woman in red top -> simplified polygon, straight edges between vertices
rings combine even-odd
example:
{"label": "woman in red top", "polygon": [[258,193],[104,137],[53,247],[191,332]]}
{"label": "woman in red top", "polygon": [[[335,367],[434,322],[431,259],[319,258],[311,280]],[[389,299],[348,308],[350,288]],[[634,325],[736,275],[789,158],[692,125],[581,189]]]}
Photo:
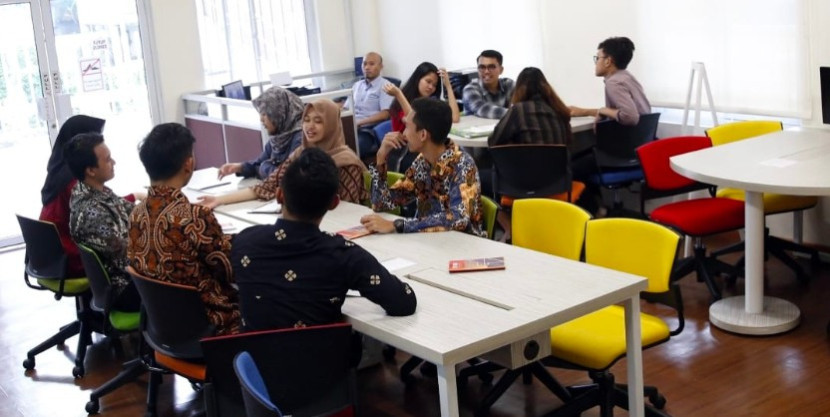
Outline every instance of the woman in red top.
{"label": "woman in red top", "polygon": [[[460,120],[460,114],[456,99],[447,73],[444,68],[439,68],[429,62],[421,62],[401,89],[389,83],[384,87],[384,92],[395,97],[390,109],[390,115],[392,130],[389,134],[402,135],[404,128],[403,118],[410,112],[410,102],[420,97],[433,97],[440,100],[439,78],[447,94],[447,101],[451,108],[453,124]],[[388,165],[390,170],[401,172],[406,170],[417,155],[410,153],[404,147],[400,153],[389,154]]]}
{"label": "woman in red top", "polygon": [[71,191],[77,181],[69,170],[64,158],[64,147],[75,135],[83,133],[102,133],[106,120],[83,115],[77,115],[69,118],[62,126],[54,144],[47,168],[47,176],[41,192],[43,206],[39,219],[54,223],[58,230],[62,244],[68,256],[67,271],[67,277],[81,277],[86,276],[80,258],[79,250],[71,237],[69,227],[69,219],[70,215],[69,202]]}

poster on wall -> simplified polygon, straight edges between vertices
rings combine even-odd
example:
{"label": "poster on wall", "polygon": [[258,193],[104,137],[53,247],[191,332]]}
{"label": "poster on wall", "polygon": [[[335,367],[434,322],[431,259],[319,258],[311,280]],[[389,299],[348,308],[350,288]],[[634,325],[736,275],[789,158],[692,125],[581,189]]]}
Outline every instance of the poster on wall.
{"label": "poster on wall", "polygon": [[83,58],[78,61],[80,62],[81,78],[84,92],[88,92],[102,90],[104,89],[104,84],[101,60],[100,58]]}

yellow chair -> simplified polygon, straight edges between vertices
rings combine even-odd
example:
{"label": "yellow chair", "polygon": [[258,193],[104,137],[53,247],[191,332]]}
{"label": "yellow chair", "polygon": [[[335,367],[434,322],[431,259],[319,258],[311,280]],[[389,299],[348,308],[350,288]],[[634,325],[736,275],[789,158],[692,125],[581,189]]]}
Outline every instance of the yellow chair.
{"label": "yellow chair", "polygon": [[[610,218],[589,221],[586,228],[585,257],[587,263],[646,277],[648,281],[648,288],[641,296],[645,298],[652,294],[660,298],[659,302],[664,303],[677,310],[679,321],[677,329],[670,330],[669,325],[660,318],[646,313],[640,313],[641,339],[643,349],[668,341],[671,335],[679,333],[683,327],[683,312],[679,289],[670,279],[680,239],[679,235],[666,227],[658,224],[642,220],[619,218]],[[575,415],[595,406],[600,406],[600,415],[612,415],[614,406],[627,407],[626,387],[616,385],[609,369],[626,354],[625,323],[624,307],[613,305],[570,321],[551,329],[552,356],[542,360],[546,365],[587,371],[594,383],[590,385],[567,387],[572,398],[548,416]],[[646,387],[646,393],[652,405],[646,405],[647,414],[661,415],[660,411],[665,405],[665,398],[653,387]]]}
{"label": "yellow chair", "polygon": [[[803,217],[803,211],[815,207],[819,199],[814,196],[794,196],[769,193],[764,193],[763,198],[765,215],[793,212],[793,222],[794,242],[767,235],[765,239],[765,248],[795,272],[799,280],[806,281],[809,277],[800,265],[793,260],[785,251],[804,253],[810,256],[814,266],[819,263],[818,251],[801,244],[801,240]],[[783,128],[781,122],[775,121],[741,121],[715,127],[706,131],[707,136],[712,140],[713,147],[779,131]],[[722,188],[717,191],[717,197],[729,198],[744,201],[745,197],[743,190],[732,188]],[[736,251],[743,250],[743,243],[713,253],[714,257]]]}
{"label": "yellow chair", "polygon": [[522,247],[574,260],[580,260],[585,236],[585,225],[591,217],[589,213],[576,205],[561,201],[548,199],[523,199],[514,201],[512,222],[513,236],[512,244]]}
{"label": "yellow chair", "polygon": [[[513,245],[522,247],[578,261],[582,253],[586,225],[591,215],[575,204],[544,198],[515,199],[512,210]],[[524,375],[525,382],[529,383],[532,376],[536,376],[548,389],[564,401],[570,394],[550,375],[541,363],[537,361],[513,370],[506,370],[494,387],[481,401],[474,415],[484,415],[520,375]],[[472,375],[477,375],[483,379],[483,374],[503,369],[493,362],[481,362],[460,371],[458,380],[463,384]]]}
{"label": "yellow chair", "polygon": [[485,196],[481,196],[481,203],[482,211],[484,219],[484,225],[486,229],[488,239],[493,239],[495,230],[495,224],[499,206],[490,198]]}
{"label": "yellow chair", "polygon": [[[390,187],[398,181],[404,178],[404,174],[392,171],[387,171],[387,183]],[[371,186],[371,176],[368,171],[364,171],[363,176],[365,188],[371,196],[372,191]],[[400,209],[399,207],[392,210],[389,210],[388,213],[400,215]],[[363,206],[371,207],[371,199],[362,202]]]}

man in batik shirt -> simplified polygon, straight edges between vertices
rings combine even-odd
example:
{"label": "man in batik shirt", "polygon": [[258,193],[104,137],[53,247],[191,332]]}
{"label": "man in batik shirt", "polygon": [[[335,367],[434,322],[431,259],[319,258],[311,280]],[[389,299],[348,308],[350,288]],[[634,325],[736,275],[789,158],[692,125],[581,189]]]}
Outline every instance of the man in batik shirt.
{"label": "man in batik shirt", "polygon": [[[483,237],[480,197],[481,189],[477,169],[472,157],[447,138],[452,122],[452,115],[449,106],[444,102],[421,97],[412,103],[412,110],[405,118],[405,128],[403,137],[392,135],[385,138],[377,154],[377,168],[371,168],[371,194],[372,208],[376,211],[382,211],[405,205],[414,200],[417,204],[415,217],[398,219],[392,222],[376,214],[365,215],[360,221],[368,230],[381,233],[400,233],[456,230]],[[409,150],[420,154],[405,173],[405,177],[391,186],[387,186],[387,168],[386,159],[390,151],[407,145]]]}
{"label": "man in batik shirt", "polygon": [[104,184],[114,177],[114,161],[102,135],[98,133],[85,133],[74,136],[64,149],[64,157],[71,172],[78,180],[72,190],[69,203],[70,213],[70,233],[74,241],[95,251],[99,257],[110,279],[113,298],[113,308],[124,311],[138,311],[140,307],[140,297],[126,269],[129,264],[126,252],[129,226],[129,215],[134,206],[135,196],[131,195],[126,199],[116,195]]}
{"label": "man in batik shirt", "polygon": [[190,203],[181,190],[189,181],[195,168],[193,153],[194,138],[188,129],[178,123],[169,123],[156,126],[140,145],[139,156],[151,180],[147,200],[137,206],[130,217],[130,226],[128,254],[132,265],[140,274],[163,281],[196,287],[200,294],[210,321],[216,328],[218,334],[230,334],[239,332],[240,322],[237,292],[230,284],[232,271],[228,256],[231,248],[230,236],[224,234],[211,209]]}

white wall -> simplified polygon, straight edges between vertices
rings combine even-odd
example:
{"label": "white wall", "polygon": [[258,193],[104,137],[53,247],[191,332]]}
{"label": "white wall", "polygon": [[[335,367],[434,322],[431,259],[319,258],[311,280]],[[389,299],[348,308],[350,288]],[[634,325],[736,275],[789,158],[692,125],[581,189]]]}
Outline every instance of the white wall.
{"label": "white wall", "polygon": [[180,98],[182,94],[202,90],[204,86],[204,79],[195,2],[191,0],[149,0],[155,53],[154,57],[156,65],[155,73],[161,98],[161,112],[163,119],[158,122],[184,122],[184,108]]}

